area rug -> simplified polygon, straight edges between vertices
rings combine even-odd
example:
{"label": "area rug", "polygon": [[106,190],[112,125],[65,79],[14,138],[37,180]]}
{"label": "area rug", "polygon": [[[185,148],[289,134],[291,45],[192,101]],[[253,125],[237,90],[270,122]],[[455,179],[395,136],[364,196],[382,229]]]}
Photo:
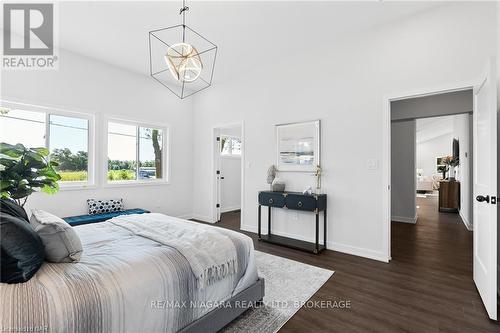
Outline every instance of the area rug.
{"label": "area rug", "polygon": [[228,333],[245,332],[262,332],[269,333],[276,332],[299,310],[302,304],[306,303],[333,274],[334,271],[324,269],[276,256],[257,251],[255,251],[256,261],[259,272],[259,276],[265,277],[265,296],[262,305],[249,310],[223,329],[222,332]]}

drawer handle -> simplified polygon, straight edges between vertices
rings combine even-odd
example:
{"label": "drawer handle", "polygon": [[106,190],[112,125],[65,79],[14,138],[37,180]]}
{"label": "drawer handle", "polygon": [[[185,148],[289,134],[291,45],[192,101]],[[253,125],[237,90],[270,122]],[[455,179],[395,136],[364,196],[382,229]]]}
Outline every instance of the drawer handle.
{"label": "drawer handle", "polygon": [[298,207],[302,207],[303,205],[303,203],[299,201],[298,203]]}
{"label": "drawer handle", "polygon": [[269,203],[271,204],[275,201],[272,199],[273,198],[269,199]]}

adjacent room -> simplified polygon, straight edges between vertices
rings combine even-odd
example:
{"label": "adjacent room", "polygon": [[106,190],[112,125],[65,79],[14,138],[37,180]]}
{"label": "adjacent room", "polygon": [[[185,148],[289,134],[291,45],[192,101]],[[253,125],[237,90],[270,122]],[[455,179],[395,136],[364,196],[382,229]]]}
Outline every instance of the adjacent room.
{"label": "adjacent room", "polygon": [[462,1],[38,1],[31,3],[12,0],[0,4],[2,47],[0,70],[0,332],[60,332],[79,333],[138,332],[225,333],[262,332],[499,332],[498,309],[500,289],[498,207],[498,114],[500,102],[500,2]]}
{"label": "adjacent room", "polygon": [[[459,215],[467,229],[472,230],[472,205],[470,184],[472,173],[472,114],[460,114],[458,115],[416,119],[416,171],[417,181],[416,198],[422,202],[435,202],[437,211]],[[422,215],[419,211],[419,206],[417,203],[417,218]]]}
{"label": "adjacent room", "polygon": [[214,129],[215,139],[215,171],[216,178],[215,187],[217,201],[216,208],[216,221],[221,223],[221,225],[229,225],[236,229],[240,229],[240,224],[242,179],[242,126],[239,124],[216,128]]}

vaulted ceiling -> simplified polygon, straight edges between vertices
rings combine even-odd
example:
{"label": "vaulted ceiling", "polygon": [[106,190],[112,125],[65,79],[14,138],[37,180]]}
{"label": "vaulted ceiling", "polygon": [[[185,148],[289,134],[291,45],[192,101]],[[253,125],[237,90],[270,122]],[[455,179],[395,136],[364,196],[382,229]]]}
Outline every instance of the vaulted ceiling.
{"label": "vaulted ceiling", "polygon": [[[217,2],[197,1],[186,4],[190,7],[187,17],[187,23],[219,46],[217,70],[217,79],[222,80],[226,76],[233,75],[244,66],[250,68],[271,57],[286,57],[288,52],[293,53],[294,49],[303,47],[314,48],[314,42],[332,43],[343,38],[350,38],[353,34],[434,8],[444,4],[432,2],[261,2],[221,1]],[[116,2],[93,1],[91,2],[59,2],[59,43],[61,47],[70,51],[144,75],[149,74],[148,53],[148,31],[181,23],[179,10],[182,5],[181,1],[133,1]],[[280,45],[282,37],[286,35],[294,36],[295,44]],[[276,45],[279,45],[280,54],[273,54]]]}

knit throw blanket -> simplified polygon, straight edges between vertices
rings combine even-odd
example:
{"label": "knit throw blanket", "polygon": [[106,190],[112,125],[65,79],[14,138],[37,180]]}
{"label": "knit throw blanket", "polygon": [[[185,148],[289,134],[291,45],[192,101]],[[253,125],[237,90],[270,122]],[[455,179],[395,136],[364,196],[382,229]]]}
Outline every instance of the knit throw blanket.
{"label": "knit throw blanket", "polygon": [[115,217],[107,222],[126,229],[136,235],[150,239],[164,245],[172,247],[181,253],[189,263],[192,270],[197,280],[198,288],[203,289],[215,282],[235,273],[237,269],[237,253],[236,248],[231,239],[216,228],[198,223],[155,213],[148,214],[126,215]]}

